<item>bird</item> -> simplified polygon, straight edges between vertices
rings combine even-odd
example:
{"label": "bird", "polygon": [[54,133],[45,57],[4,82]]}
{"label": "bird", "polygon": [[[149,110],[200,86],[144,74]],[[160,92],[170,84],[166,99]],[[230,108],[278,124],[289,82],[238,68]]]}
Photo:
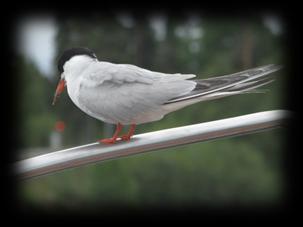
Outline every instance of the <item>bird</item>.
{"label": "bird", "polygon": [[[99,143],[109,144],[113,144],[120,140],[125,141],[129,141],[134,134],[137,125],[160,120],[167,114],[193,104],[201,102],[240,94],[257,92],[257,88],[270,83],[275,79],[269,75],[278,70],[283,66],[272,64],[266,65],[227,75],[212,77],[205,79],[193,79],[197,76],[193,74],[185,74],[177,73],[171,74],[153,71],[129,64],[119,64],[103,61],[99,61],[95,53],[90,49],[86,47],[73,47],[75,48],[66,49],[59,58],[57,64],[60,75],[60,79],[55,92],[52,105],[55,105],[57,99],[63,91],[67,88],[67,93],[74,104],[81,110],[90,116],[104,122],[116,125],[116,129],[112,137],[98,140]],[[120,136],[123,126],[129,126],[128,132]]]}

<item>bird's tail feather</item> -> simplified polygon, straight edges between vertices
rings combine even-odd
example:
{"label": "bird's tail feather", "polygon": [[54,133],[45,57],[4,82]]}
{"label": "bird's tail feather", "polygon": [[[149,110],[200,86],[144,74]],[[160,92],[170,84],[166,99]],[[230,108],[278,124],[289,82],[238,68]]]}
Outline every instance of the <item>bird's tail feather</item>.
{"label": "bird's tail feather", "polygon": [[274,78],[270,74],[280,69],[282,66],[272,65],[263,66],[255,68],[232,74],[219,77],[197,80],[193,80],[197,83],[196,88],[189,93],[185,95],[169,100],[166,104],[167,104],[185,101],[190,101],[190,103],[196,99],[198,103],[198,101],[203,101],[220,98],[233,95],[247,93],[252,93],[261,92],[257,88],[261,87],[274,81]]}

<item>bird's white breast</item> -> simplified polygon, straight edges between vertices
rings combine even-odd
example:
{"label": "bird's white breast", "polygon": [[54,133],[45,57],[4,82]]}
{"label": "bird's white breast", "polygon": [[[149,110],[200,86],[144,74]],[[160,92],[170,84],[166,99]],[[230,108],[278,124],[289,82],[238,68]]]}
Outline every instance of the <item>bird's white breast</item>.
{"label": "bird's white breast", "polygon": [[[95,114],[88,108],[87,107],[87,103],[85,103],[81,102],[80,97],[80,89],[82,85],[83,81],[83,79],[87,73],[87,72],[91,67],[92,69],[91,65],[96,62],[96,60],[88,57],[86,56],[75,56],[67,62],[65,63],[64,68],[64,73],[67,86],[67,91],[69,96],[75,105],[79,108],[84,112],[93,117],[98,119],[103,120],[102,117],[99,116]],[[89,94],[84,94],[86,93],[82,91],[82,96],[87,96],[87,97],[91,102],[93,101],[93,97],[89,97]]]}

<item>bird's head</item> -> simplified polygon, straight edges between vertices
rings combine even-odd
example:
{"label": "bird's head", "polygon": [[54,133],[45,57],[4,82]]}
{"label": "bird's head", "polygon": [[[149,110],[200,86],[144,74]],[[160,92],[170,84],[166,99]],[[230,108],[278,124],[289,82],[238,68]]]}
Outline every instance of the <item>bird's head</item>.
{"label": "bird's head", "polygon": [[65,71],[67,70],[72,71],[71,68],[75,71],[80,67],[82,67],[80,62],[74,57],[81,57],[81,59],[86,59],[88,58],[93,59],[97,59],[95,53],[91,50],[87,48],[82,47],[78,47],[76,48],[66,49],[60,57],[57,66],[60,73],[60,80],[57,86],[52,104],[54,105],[57,99],[62,92],[63,92],[66,85]]}

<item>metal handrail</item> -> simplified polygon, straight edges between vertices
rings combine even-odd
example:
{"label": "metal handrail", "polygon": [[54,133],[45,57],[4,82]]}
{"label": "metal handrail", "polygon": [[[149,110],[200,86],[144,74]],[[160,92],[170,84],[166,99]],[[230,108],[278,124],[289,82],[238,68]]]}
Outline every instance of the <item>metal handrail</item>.
{"label": "metal handrail", "polygon": [[219,120],[203,123],[168,129],[147,133],[136,135],[128,142],[118,142],[113,145],[106,145],[95,143],[54,152],[26,159],[15,163],[15,170],[18,176],[24,179],[46,174],[65,169],[80,166],[87,164],[146,152],[154,150],[192,143],[205,141],[229,136],[233,136],[259,132],[263,130],[275,128],[282,125],[291,115],[289,111],[281,110],[273,110],[245,115]]}

